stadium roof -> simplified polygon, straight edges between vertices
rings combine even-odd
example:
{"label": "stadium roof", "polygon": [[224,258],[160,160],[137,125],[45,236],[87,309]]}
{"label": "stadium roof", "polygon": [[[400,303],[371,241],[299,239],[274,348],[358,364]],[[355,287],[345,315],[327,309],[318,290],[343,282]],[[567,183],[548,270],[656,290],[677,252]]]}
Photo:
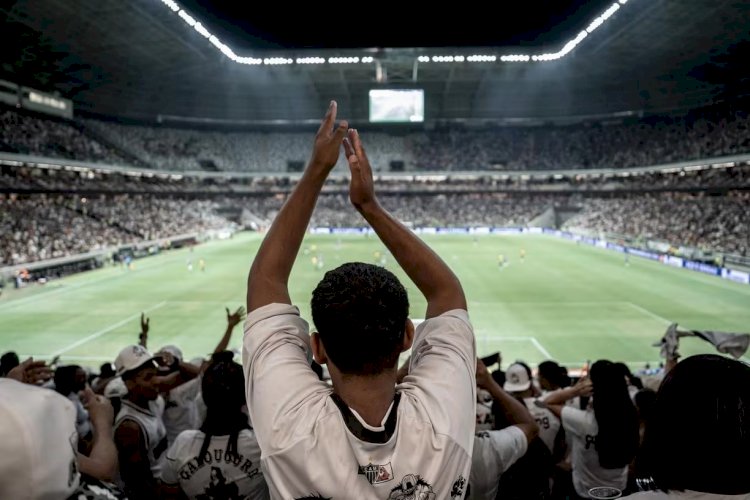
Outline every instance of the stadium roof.
{"label": "stadium roof", "polygon": [[[368,114],[367,91],[379,87],[425,88],[427,120],[504,120],[636,113],[691,108],[748,93],[750,69],[745,62],[750,54],[750,3],[733,0],[618,0],[624,6],[560,60],[537,62],[468,62],[471,54],[553,54],[613,2],[531,2],[539,17],[536,25],[530,7],[521,11],[517,24],[497,21],[503,36],[493,36],[492,23],[475,20],[477,37],[463,39],[461,26],[473,21],[467,14],[450,18],[457,27],[444,36],[423,37],[426,45],[453,39],[451,48],[386,48],[386,44],[415,38],[382,35],[383,45],[373,48],[330,49],[273,48],[307,46],[324,21],[305,11],[281,12],[297,7],[279,6],[276,16],[297,25],[303,16],[313,28],[291,40],[280,31],[276,38],[260,30],[245,43],[226,19],[232,19],[232,9],[207,10],[207,0],[176,1],[242,56],[249,55],[260,60],[345,57],[369,58],[367,64],[237,64],[174,13],[165,0],[82,0],[74,3],[51,0],[20,0],[0,10],[5,22],[2,29],[3,63],[0,77],[46,90],[55,90],[74,100],[78,109],[108,115],[146,119],[182,120],[195,118],[248,123],[316,120],[329,98],[337,98],[343,115],[364,122]],[[350,26],[334,7],[323,14],[335,17],[331,30],[337,35],[320,38],[320,47],[330,47],[337,37],[346,38]],[[451,23],[435,21],[431,12],[411,19],[417,34],[447,31]],[[388,18],[373,16],[376,29],[400,33],[400,27],[381,26]],[[350,45],[367,44],[378,31],[370,29]],[[461,62],[433,62],[434,56],[464,56]],[[504,43],[509,46],[468,46],[461,42]],[[244,31],[251,16],[235,19]]]}

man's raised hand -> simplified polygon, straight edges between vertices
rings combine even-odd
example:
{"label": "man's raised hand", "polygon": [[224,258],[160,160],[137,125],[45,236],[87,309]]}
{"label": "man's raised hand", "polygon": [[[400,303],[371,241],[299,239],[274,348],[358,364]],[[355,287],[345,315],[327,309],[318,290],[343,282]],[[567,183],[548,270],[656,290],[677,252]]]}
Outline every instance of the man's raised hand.
{"label": "man's raised hand", "polygon": [[338,160],[342,142],[346,136],[348,128],[348,124],[345,120],[340,122],[338,127],[334,130],[337,112],[337,105],[336,101],[331,101],[327,112],[316,135],[311,161],[311,166],[324,169],[327,173],[334,167]]}
{"label": "man's raised hand", "polygon": [[35,385],[41,384],[52,378],[53,374],[53,370],[43,361],[35,361],[31,358],[29,358],[9,371],[6,377],[14,379],[20,382]]}
{"label": "man's raised hand", "polygon": [[227,320],[228,328],[233,328],[243,320],[246,316],[244,307],[240,306],[234,313],[230,313],[230,309],[226,308]]}
{"label": "man's raised hand", "polygon": [[351,174],[350,187],[350,201],[359,211],[367,205],[375,202],[374,185],[372,170],[358,134],[357,130],[353,129],[348,132],[348,138],[344,140],[344,147]]}

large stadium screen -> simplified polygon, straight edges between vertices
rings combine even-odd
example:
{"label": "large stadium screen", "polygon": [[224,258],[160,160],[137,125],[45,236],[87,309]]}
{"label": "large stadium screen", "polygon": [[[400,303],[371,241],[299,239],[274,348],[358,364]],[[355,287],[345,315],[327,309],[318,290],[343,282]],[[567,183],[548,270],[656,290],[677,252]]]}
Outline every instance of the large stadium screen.
{"label": "large stadium screen", "polygon": [[403,122],[424,122],[424,90],[407,90],[377,89],[369,91],[369,112],[370,122],[390,122],[394,123]]}

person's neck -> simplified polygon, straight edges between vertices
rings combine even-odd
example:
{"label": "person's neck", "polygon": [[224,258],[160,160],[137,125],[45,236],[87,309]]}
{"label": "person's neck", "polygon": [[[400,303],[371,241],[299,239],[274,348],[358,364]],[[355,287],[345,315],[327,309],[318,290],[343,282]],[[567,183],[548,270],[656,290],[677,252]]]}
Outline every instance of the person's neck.
{"label": "person's neck", "polygon": [[209,433],[215,436],[222,436],[229,435],[243,428],[249,428],[247,417],[243,413],[239,412],[234,414],[222,413],[209,409],[207,412],[206,418],[201,429],[204,433]]}
{"label": "person's neck", "polygon": [[150,408],[150,400],[146,398],[139,396],[135,396],[131,394],[128,394],[127,399],[133,404],[139,407],[149,410]]}
{"label": "person's neck", "polygon": [[330,370],[331,374],[334,392],[352,409],[357,412],[368,425],[375,427],[380,427],[387,412],[394,399],[397,374],[395,368],[376,375],[367,376],[349,375],[342,374],[335,370]]}

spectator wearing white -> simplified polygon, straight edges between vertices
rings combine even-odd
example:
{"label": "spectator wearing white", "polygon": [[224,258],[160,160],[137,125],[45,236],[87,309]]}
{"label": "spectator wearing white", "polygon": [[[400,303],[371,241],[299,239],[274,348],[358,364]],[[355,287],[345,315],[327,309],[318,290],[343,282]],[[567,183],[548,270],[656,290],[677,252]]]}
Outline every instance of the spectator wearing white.
{"label": "spectator wearing white", "polygon": [[531,369],[523,363],[513,363],[506,371],[506,381],[503,388],[524,403],[539,427],[539,437],[549,449],[550,454],[555,455],[556,445],[561,427],[560,419],[548,409],[537,404],[540,395],[533,383]]}
{"label": "spectator wearing white", "polygon": [[509,426],[500,430],[480,431],[475,434],[474,448],[467,500],[494,500],[498,493],[498,487],[501,476],[527,452],[528,444],[539,435],[539,427],[530,413],[521,403],[499,386],[481,360],[477,360],[476,377],[477,385],[490,393]]}
{"label": "spectator wearing white", "polygon": [[[328,272],[313,292],[312,309],[317,332],[310,337],[307,323],[300,318],[298,309],[290,305],[288,279],[322,186],[338,159],[348,125],[343,121],[335,131],[336,105],[333,101],[316,137],[312,157],[302,177],[271,226],[253,262],[248,281],[248,308],[243,351],[249,412],[263,453],[263,468],[272,498],[328,497],[337,498],[443,498],[465,495],[474,440],[476,359],[473,333],[466,309],[466,300],[458,279],[443,261],[409,230],[381,207],[374,193],[372,170],[356,130],[351,130],[345,147],[351,171],[350,200],[426,298],[426,319],[416,330],[408,317],[408,300],[405,288],[392,273],[374,264],[350,263]],[[396,387],[398,356],[413,345],[410,372]],[[311,343],[315,361],[328,366],[334,388],[320,381],[310,366]]]}
{"label": "spectator wearing white", "polygon": [[65,499],[123,499],[118,491],[101,481],[113,481],[117,468],[117,454],[113,439],[112,424],[113,410],[106,398],[94,395],[90,388],[84,389],[84,401],[91,417],[94,440],[90,455],[86,456],[76,452],[78,444],[78,434],[75,427],[76,410],[71,401],[52,390],[34,386],[51,376],[51,370],[42,362],[35,362],[30,359],[11,370],[7,378],[0,378],[0,440],[3,444],[0,456],[0,498],[32,500]]}
{"label": "spectator wearing white", "polygon": [[[589,498],[589,490],[596,487],[610,487],[624,491],[627,485],[628,468],[636,454],[639,444],[639,424],[637,412],[628,392],[627,383],[621,372],[610,361],[600,360],[593,364],[590,374],[591,380],[583,379],[573,387],[556,392],[545,401],[551,411],[560,417],[571,451],[573,485],[577,494],[582,498]],[[574,397],[590,395],[593,389],[593,409],[584,410],[562,405],[565,401]]]}
{"label": "spectator wearing white", "polygon": [[122,406],[115,420],[115,439],[119,455],[121,479],[128,497],[148,500],[158,497],[158,489],[157,480],[160,476],[162,455],[167,448],[166,432],[162,418],[164,407],[164,400],[159,396],[160,390],[157,364],[153,357],[143,346],[133,345],[125,348],[119,353],[115,361],[116,372],[121,377],[128,391],[122,402]]}
{"label": "spectator wearing white", "polygon": [[202,394],[207,406],[207,416],[199,430],[189,430],[181,433],[168,451],[162,472],[162,481],[169,486],[173,486],[172,494],[176,494],[178,488],[188,499],[215,498],[241,498],[251,500],[264,500],[268,498],[268,490],[262,474],[260,460],[261,452],[254,434],[248,423],[247,414],[243,411],[245,403],[243,367],[231,360],[232,352],[226,352],[214,355],[214,360],[207,368],[202,378]]}
{"label": "spectator wearing white", "polygon": [[76,409],[76,428],[80,438],[88,438],[92,430],[91,424],[88,413],[85,409],[80,399],[79,394],[85,388],[87,376],[86,372],[80,366],[74,365],[58,367],[55,372],[54,379],[55,390],[60,394],[69,399],[74,405]]}
{"label": "spectator wearing white", "polygon": [[629,498],[635,500],[699,499],[704,500],[750,500],[750,455],[747,451],[750,447],[750,367],[741,362],[717,355],[700,355],[690,357],[676,364],[666,376],[658,392],[652,414],[647,424],[642,460],[658,490],[633,494]]}
{"label": "spectator wearing white", "polygon": [[[195,429],[200,425],[196,400],[200,392],[200,378],[195,378],[185,382],[162,394],[165,401],[165,406],[163,418],[169,444],[174,443],[178,435],[183,431]],[[160,369],[160,375],[168,374],[173,366],[182,364],[183,355],[181,350],[176,346],[172,345],[163,346],[154,357],[164,360]]]}

